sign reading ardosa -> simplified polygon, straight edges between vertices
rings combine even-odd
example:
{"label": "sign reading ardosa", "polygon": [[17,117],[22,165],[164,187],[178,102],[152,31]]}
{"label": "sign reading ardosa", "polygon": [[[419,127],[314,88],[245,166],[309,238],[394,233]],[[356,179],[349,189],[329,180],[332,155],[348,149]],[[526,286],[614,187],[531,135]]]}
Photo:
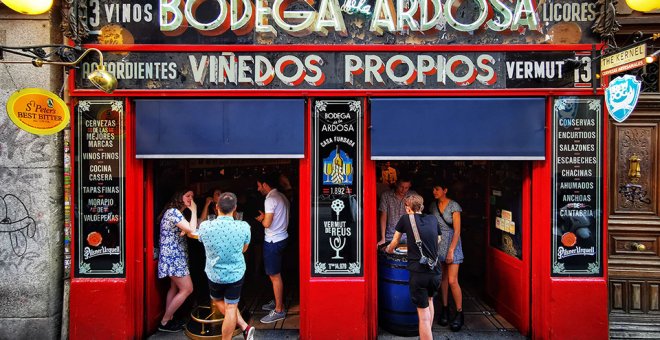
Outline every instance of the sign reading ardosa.
{"label": "sign reading ardosa", "polygon": [[363,275],[362,245],[363,241],[362,198],[363,186],[361,173],[362,147],[362,102],[358,100],[319,100],[314,101],[314,122],[312,147],[313,167],[312,246],[312,276],[359,276]]}
{"label": "sign reading ardosa", "polygon": [[590,29],[597,16],[596,0],[549,0],[545,1],[527,0],[419,0],[413,1],[395,0],[222,0],[216,1],[194,0],[87,0],[88,25],[93,32],[85,43],[114,44],[321,44],[489,44],[569,44],[598,42]]}
{"label": "sign reading ardosa", "polygon": [[75,273],[77,277],[125,277],[124,193],[124,149],[123,102],[112,100],[83,100],[78,103],[77,109],[79,120],[77,126],[77,167],[76,224]]}
{"label": "sign reading ardosa", "polygon": [[553,188],[552,267],[552,276],[602,276],[602,237],[601,216],[602,212],[601,137],[602,98],[592,97],[559,97],[554,103],[553,158]]}
{"label": "sign reading ardosa", "polygon": [[[148,53],[132,52],[127,55],[107,54],[105,68],[117,78],[119,89],[344,89],[477,89],[590,87],[593,76],[590,56],[574,52],[547,52],[543,53],[503,52],[459,52],[445,53],[429,52],[425,53],[305,52],[295,53],[285,52],[247,53],[240,52],[190,53],[179,52],[161,53]],[[76,73],[76,87],[81,88],[95,88],[85,77],[96,68],[96,62],[83,62],[80,71]]]}

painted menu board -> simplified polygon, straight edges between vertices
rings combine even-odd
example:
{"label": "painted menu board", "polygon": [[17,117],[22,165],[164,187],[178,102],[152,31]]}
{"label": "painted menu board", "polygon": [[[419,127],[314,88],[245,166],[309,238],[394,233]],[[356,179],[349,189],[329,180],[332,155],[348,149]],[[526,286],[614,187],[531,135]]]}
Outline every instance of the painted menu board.
{"label": "painted menu board", "polygon": [[601,172],[602,164],[601,150],[602,140],[602,97],[559,97],[554,101],[553,158],[553,171],[552,248],[552,276],[601,276],[603,271],[602,256],[602,176]]}
{"label": "painted menu board", "polygon": [[76,175],[77,181],[76,206],[75,273],[76,277],[125,277],[124,188],[125,183],[124,162],[124,107],[122,101],[112,100],[83,100],[78,103],[76,112],[78,116],[76,146]]}
{"label": "painted menu board", "polygon": [[363,276],[363,231],[362,194],[363,190],[362,173],[362,102],[358,100],[334,100],[317,100],[313,103],[314,119],[312,153],[313,198],[312,213],[312,276]]}

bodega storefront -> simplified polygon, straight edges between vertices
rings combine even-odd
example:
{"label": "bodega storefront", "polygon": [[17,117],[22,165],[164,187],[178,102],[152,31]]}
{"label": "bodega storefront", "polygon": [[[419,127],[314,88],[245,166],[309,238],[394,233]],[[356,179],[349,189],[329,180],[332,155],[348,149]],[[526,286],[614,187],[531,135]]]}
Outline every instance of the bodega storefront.
{"label": "bodega storefront", "polygon": [[[592,61],[601,45],[591,29],[600,9],[595,1],[473,0],[324,0],[318,1],[90,0],[86,2],[90,34],[83,45],[103,50],[105,68],[118,78],[118,88],[111,96],[95,89],[85,76],[97,67],[92,59],[81,64],[70,84],[75,119],[71,131],[71,154],[75,157],[73,185],[72,277],[70,303],[70,335],[73,339],[95,337],[144,337],[154,332],[165,301],[156,276],[157,228],[155,221],[173,180],[195,188],[198,198],[217,184],[250,197],[256,173],[275,171],[285,174],[292,190],[295,234],[292,257],[294,295],[299,304],[300,337],[375,338],[379,328],[377,198],[380,162],[392,161],[416,174],[471,184],[478,227],[483,245],[465,257],[480,257],[484,298],[522,334],[538,338],[578,337],[607,338],[607,273],[603,255],[606,251],[604,173],[605,114],[601,90]],[[414,188],[427,196],[422,179]]]}

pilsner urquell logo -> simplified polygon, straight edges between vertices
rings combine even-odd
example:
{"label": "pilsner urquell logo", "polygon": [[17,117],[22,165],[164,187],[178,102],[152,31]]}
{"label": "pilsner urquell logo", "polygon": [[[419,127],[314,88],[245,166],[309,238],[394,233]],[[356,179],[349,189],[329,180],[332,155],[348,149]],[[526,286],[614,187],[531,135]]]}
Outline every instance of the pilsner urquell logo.
{"label": "pilsner urquell logo", "polygon": [[624,75],[623,77],[618,77],[610,83],[605,92],[605,99],[608,110],[613,119],[620,123],[628,118],[634,109],[638,100],[641,89],[641,82],[637,80],[635,76],[629,75]]}
{"label": "pilsner urquell logo", "polygon": [[338,145],[337,148],[330,153],[328,157],[323,160],[324,174],[323,185],[349,185],[353,183],[353,161],[345,152],[340,150]]}

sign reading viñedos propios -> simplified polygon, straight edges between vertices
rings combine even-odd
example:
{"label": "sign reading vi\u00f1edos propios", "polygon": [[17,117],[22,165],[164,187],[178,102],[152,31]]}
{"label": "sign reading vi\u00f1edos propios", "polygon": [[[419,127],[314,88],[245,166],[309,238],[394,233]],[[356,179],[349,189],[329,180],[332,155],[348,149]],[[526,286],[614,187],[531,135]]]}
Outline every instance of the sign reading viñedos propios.
{"label": "sign reading vi\u00f1edos propios", "polygon": [[56,133],[64,129],[69,122],[70,118],[69,110],[64,101],[55,94],[47,90],[36,88],[26,88],[14,92],[9,98],[6,106],[9,117],[18,127],[28,132],[39,135],[48,135]]}

